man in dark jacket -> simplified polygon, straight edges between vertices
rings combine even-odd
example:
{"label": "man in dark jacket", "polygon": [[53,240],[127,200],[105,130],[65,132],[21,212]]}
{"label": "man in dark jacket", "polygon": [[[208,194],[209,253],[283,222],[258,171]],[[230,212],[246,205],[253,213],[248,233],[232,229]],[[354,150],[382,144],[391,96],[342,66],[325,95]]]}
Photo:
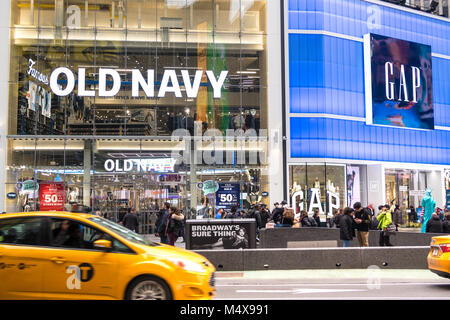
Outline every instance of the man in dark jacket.
{"label": "man in dark jacket", "polygon": [[426,226],[426,232],[429,233],[443,233],[443,224],[439,217],[435,212],[434,214],[433,212],[432,217],[428,222]]}
{"label": "man in dark jacket", "polygon": [[169,214],[170,203],[166,202],[167,203],[164,203],[163,207],[158,214],[158,217],[156,222],[155,225],[156,234],[155,235],[160,237],[160,239],[161,243],[165,244],[169,244],[168,234],[167,233]]}
{"label": "man in dark jacket", "polygon": [[443,233],[450,234],[450,213],[447,213],[445,217],[445,219],[443,223]]}
{"label": "man in dark jacket", "polygon": [[369,233],[369,229],[371,222],[370,216],[370,212],[368,208],[363,208],[360,202],[356,202],[353,206],[353,207],[355,211],[355,221],[357,224],[357,237],[360,247],[368,247],[369,245],[368,239]]}
{"label": "man in dark jacket", "polygon": [[274,222],[274,224],[281,224],[282,217],[284,210],[284,208],[279,206],[279,204],[277,203],[275,203],[275,207],[272,212],[272,214],[270,218],[270,220]]}
{"label": "man in dark jacket", "polygon": [[261,210],[260,212],[261,216],[261,220],[262,228],[265,228],[266,225],[269,220],[270,216],[270,213],[265,204],[262,204],[261,206]]}
{"label": "man in dark jacket", "polygon": [[349,247],[351,241],[355,235],[355,223],[353,217],[354,211],[352,208],[346,207],[344,210],[343,216],[340,220],[340,238],[343,242],[343,247]]}
{"label": "man in dark jacket", "polygon": [[138,232],[138,228],[139,224],[138,218],[136,214],[136,210],[132,208],[131,212],[128,213],[124,216],[123,221],[123,225],[127,228],[135,232]]}

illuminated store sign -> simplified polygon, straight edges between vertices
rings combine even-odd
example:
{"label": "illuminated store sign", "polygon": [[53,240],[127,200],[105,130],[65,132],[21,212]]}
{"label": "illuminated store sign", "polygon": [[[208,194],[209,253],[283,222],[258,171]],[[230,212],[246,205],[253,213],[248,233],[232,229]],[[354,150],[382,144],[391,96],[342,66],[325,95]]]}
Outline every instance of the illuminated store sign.
{"label": "illuminated store sign", "polygon": [[[147,70],[146,80],[139,69],[131,69],[132,77],[132,97],[139,97],[139,92],[140,88],[145,92],[146,96],[151,98],[156,97],[161,98],[165,97],[167,93],[173,93],[178,98],[182,98],[182,93],[178,79],[178,76],[175,70],[165,70],[163,76],[157,96],[155,92],[155,70]],[[75,74],[65,66],[54,69],[50,77],[50,86],[53,92],[59,96],[66,96],[73,92],[75,88]],[[119,72],[113,69],[99,68],[98,97],[115,97],[120,90],[122,83]],[[196,71],[192,82],[188,70],[181,70],[181,75],[187,98],[196,98],[198,94],[204,71],[200,70]],[[217,79],[212,70],[207,70],[206,73],[208,80],[213,89],[213,97],[219,99],[222,95],[222,88],[229,71],[222,71]],[[86,68],[78,68],[78,96],[94,97],[96,94],[95,90],[88,90],[86,87]],[[57,82],[61,76],[65,76],[67,83],[64,89]],[[107,77],[112,85],[107,88]]]}
{"label": "illuminated store sign", "polygon": [[114,159],[116,160],[109,159],[104,162],[104,167],[107,172],[129,172],[133,171],[142,172],[159,172],[161,173],[174,172],[174,167],[177,160],[173,158],[164,158],[160,159],[128,159],[124,160]]}
{"label": "illuminated store sign", "polygon": [[434,114],[432,92],[431,47],[413,42],[396,39],[373,34],[366,34],[364,38],[366,101],[366,107],[367,123],[400,127],[427,129],[434,129]]}

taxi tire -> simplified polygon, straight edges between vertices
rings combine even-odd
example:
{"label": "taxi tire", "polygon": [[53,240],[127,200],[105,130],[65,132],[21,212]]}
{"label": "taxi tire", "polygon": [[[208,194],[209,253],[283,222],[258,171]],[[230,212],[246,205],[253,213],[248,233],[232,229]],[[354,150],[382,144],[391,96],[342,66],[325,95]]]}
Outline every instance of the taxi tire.
{"label": "taxi tire", "polygon": [[153,281],[159,284],[163,289],[165,293],[166,299],[167,300],[172,300],[172,294],[170,289],[166,282],[160,278],[155,276],[149,275],[144,275],[136,278],[131,281],[127,287],[125,294],[125,300],[132,300],[131,296],[134,289],[136,287],[141,283],[147,281]]}

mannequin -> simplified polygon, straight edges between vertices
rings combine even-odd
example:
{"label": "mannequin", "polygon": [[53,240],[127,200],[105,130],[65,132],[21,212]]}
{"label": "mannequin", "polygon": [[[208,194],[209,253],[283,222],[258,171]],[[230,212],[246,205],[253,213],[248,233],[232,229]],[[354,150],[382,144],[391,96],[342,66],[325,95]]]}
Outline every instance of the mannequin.
{"label": "mannequin", "polygon": [[77,203],[78,193],[76,189],[77,188],[71,188],[69,189],[70,191],[68,196],[69,204],[75,204]]}
{"label": "mannequin", "polygon": [[262,197],[261,196],[258,192],[257,187],[253,186],[251,186],[251,191],[247,196],[247,201],[251,204],[255,204],[261,202]]}
{"label": "mannequin", "polygon": [[314,183],[314,188],[316,188],[320,189],[321,185],[320,187],[320,182],[318,177],[316,177]]}
{"label": "mannequin", "polygon": [[327,183],[327,190],[333,193],[336,193],[336,189],[334,185],[331,181],[332,180],[328,180]]}
{"label": "mannequin", "polygon": [[296,183],[298,182],[294,182],[293,185],[292,189],[292,193],[294,193],[301,190],[301,186]]}

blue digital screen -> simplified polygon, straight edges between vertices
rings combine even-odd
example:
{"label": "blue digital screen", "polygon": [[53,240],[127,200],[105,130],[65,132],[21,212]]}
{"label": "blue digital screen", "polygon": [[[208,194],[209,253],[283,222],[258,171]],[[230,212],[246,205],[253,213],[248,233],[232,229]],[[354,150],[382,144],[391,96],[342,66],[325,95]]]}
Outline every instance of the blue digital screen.
{"label": "blue digital screen", "polygon": [[[450,61],[446,56],[450,56],[450,22],[418,14],[359,0],[315,0],[305,1],[289,0],[288,5],[288,35],[289,97],[291,157],[308,157],[352,159],[441,164],[449,164],[450,131],[438,129],[441,127],[450,127]],[[364,74],[364,53],[363,36],[368,33],[375,33],[382,36],[395,38],[430,46],[435,55],[431,57],[432,73],[432,92],[434,115],[434,131],[386,127],[366,124],[366,112]],[[296,113],[329,114],[328,118],[295,118]],[[332,115],[358,118],[360,122],[349,119],[329,119]],[[419,125],[411,127],[423,128]]]}

